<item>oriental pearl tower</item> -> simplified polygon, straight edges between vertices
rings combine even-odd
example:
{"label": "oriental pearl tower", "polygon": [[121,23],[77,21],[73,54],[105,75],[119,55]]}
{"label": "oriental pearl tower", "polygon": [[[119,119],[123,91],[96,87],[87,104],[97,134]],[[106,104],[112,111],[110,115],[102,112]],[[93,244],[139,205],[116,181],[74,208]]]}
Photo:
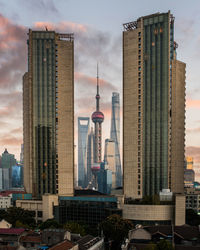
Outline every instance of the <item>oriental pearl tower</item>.
{"label": "oriental pearl tower", "polygon": [[99,81],[98,68],[98,64],[97,67],[97,85],[96,104],[96,110],[92,115],[92,121],[94,122],[95,130],[95,138],[94,159],[94,163],[92,167],[92,170],[94,178],[93,181],[95,189],[97,189],[97,173],[100,169],[101,158],[102,150],[102,128],[102,123],[104,120],[104,115],[100,110],[100,104],[99,85]]}

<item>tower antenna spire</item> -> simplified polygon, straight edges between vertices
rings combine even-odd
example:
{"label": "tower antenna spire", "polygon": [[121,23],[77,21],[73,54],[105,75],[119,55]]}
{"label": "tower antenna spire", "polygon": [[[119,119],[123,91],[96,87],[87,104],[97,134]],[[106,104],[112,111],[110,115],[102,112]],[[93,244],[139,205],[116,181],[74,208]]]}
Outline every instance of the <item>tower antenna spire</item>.
{"label": "tower antenna spire", "polygon": [[99,95],[99,74],[98,61],[97,64],[97,95]]}

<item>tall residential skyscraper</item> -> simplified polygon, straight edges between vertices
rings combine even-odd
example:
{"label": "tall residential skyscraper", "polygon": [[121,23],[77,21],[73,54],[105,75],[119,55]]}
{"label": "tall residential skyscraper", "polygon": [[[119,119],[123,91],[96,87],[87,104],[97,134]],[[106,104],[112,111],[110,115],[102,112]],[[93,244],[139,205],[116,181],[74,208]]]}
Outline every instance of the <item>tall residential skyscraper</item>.
{"label": "tall residential skyscraper", "polygon": [[74,160],[74,43],[73,34],[60,34],[53,31],[35,31],[29,30],[28,47],[28,72],[24,74],[23,83],[23,115],[24,149],[24,185],[27,192],[32,193],[34,197],[40,197],[45,193],[73,196],[74,190],[74,174],[73,170]]}
{"label": "tall residential skyscraper", "polygon": [[89,117],[78,117],[78,186],[85,187],[86,187],[87,183],[87,144],[89,128],[89,121],[90,121]]}
{"label": "tall residential skyscraper", "polygon": [[174,40],[174,19],[173,15],[169,13],[157,13],[152,15],[141,17],[136,21],[124,24],[123,41],[123,141],[124,193],[126,197],[141,198],[145,195],[151,195],[158,194],[161,189],[169,189],[175,193],[182,193],[184,185],[184,161],[185,113],[185,63],[181,62],[176,59],[176,51],[177,45]]}
{"label": "tall residential skyscraper", "polygon": [[121,169],[120,150],[120,102],[119,93],[113,92],[112,95],[112,107],[111,126],[110,137],[115,143],[115,155],[116,173],[116,186],[122,186],[122,173]]}

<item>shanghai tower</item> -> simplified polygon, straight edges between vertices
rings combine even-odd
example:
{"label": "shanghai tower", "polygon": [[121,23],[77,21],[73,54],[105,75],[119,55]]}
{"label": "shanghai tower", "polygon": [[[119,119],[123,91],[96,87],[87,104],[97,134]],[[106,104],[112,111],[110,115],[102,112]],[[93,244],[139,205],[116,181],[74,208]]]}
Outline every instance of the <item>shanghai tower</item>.
{"label": "shanghai tower", "polygon": [[122,176],[121,169],[120,150],[120,106],[119,93],[113,92],[112,95],[112,109],[111,126],[110,137],[115,143],[115,155],[116,173],[116,186],[118,186],[118,187],[122,185]]}

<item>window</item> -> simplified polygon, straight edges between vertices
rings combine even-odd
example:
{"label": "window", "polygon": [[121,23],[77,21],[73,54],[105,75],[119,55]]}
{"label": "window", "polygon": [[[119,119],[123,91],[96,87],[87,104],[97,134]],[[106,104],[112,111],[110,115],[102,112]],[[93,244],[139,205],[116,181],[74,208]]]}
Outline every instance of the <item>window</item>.
{"label": "window", "polygon": [[138,32],[138,37],[141,37],[141,32]]}
{"label": "window", "polygon": [[38,217],[42,217],[43,216],[43,212],[41,211],[37,211],[37,215]]}

